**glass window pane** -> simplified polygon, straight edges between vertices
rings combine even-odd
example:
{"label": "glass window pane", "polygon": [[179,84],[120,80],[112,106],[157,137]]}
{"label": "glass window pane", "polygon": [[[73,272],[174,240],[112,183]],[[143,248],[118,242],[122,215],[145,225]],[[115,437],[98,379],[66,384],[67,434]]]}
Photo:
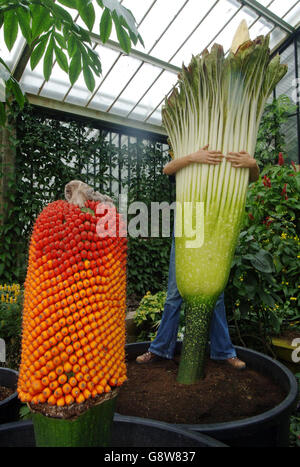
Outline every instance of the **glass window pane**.
{"label": "glass window pane", "polygon": [[1,27],[0,30],[0,54],[1,58],[5,61],[6,64],[10,69],[12,72],[22,52],[23,48],[25,44],[25,41],[22,35],[19,33],[16,40],[14,45],[11,51],[8,50],[5,44],[4,39],[4,34],[3,27]]}
{"label": "glass window pane", "polygon": [[[220,29],[221,29],[225,22],[229,20],[240,7],[240,3],[226,0],[220,0],[216,6],[186,43],[178,52],[172,61],[173,64],[181,67],[182,63],[189,63],[193,54],[195,55],[201,53],[208,45]],[[233,30],[232,37],[233,39],[234,32]]]}
{"label": "glass window pane", "polygon": [[100,87],[99,90],[91,102],[89,106],[103,111],[107,111],[124,87],[127,82],[137,68],[141,61],[127,56],[122,56],[118,61]]}
{"label": "glass window pane", "polygon": [[263,18],[261,18],[253,24],[250,29],[250,34],[252,39],[253,39],[261,35],[267,35],[274,27],[273,23],[270,22]]}
{"label": "glass window pane", "polygon": [[59,100],[62,100],[70,86],[68,75],[59,67],[57,63],[56,63],[53,68],[51,76],[49,81],[45,83],[41,91],[40,95],[42,96]]}
{"label": "glass window pane", "polygon": [[169,72],[165,71],[161,75],[154,84],[149,90],[143,98],[129,115],[130,118],[134,118],[138,120],[145,120],[150,113],[159,105],[162,100],[170,91],[177,81],[177,76]]}
{"label": "glass window pane", "polygon": [[278,47],[280,43],[281,43],[285,40],[284,39],[288,37],[288,34],[278,27],[277,27],[273,29],[270,36],[270,47],[271,51]]}
{"label": "glass window pane", "polygon": [[281,18],[283,17],[290,8],[294,6],[295,2],[295,0],[276,0],[268,7],[270,8],[268,9]]}
{"label": "glass window pane", "polygon": [[[162,0],[157,0],[144,20],[140,26],[139,31],[143,39],[145,45],[145,49],[139,43],[134,47],[144,52],[148,52],[153,46],[161,34],[168,25],[170,21],[174,16],[186,0],[174,0],[170,1]],[[138,2],[134,1],[132,4],[132,10],[134,13],[134,5]],[[198,0],[198,11],[199,9],[199,2]]]}
{"label": "glass window pane", "polygon": [[24,72],[20,81],[20,83],[25,91],[34,94],[38,94],[39,90],[42,85],[44,81],[43,72],[43,63],[41,60],[33,71],[31,69],[30,64],[27,64],[26,68]]}
{"label": "glass window pane", "polygon": [[[97,90],[97,89],[109,71],[111,67],[119,55],[119,53],[104,47],[98,46],[95,50],[99,54],[101,61],[102,70],[102,74],[98,77],[94,75],[95,79],[95,88],[94,92],[102,92]],[[86,86],[84,80],[83,73],[81,73],[77,81],[72,88],[67,96],[66,101],[72,103],[85,106],[88,102],[92,95]]]}
{"label": "glass window pane", "polygon": [[298,115],[290,116],[288,120],[283,126],[283,131],[285,135],[285,144],[286,152],[290,161],[293,161],[298,164],[299,162],[298,155],[299,150],[298,133],[297,125],[297,121]]}
{"label": "glass window pane", "polygon": [[300,11],[300,2],[298,2],[296,6],[284,17],[284,20],[290,24],[295,27],[298,25],[299,25]]}
{"label": "glass window pane", "polygon": [[190,0],[183,9],[166,32],[160,41],[154,47],[152,54],[163,60],[169,60],[175,53],[178,49],[185,41],[188,36],[197,26],[201,20],[209,11],[215,2],[205,2],[205,4],[201,3],[197,0]]}
{"label": "glass window pane", "polygon": [[134,105],[143,95],[156,78],[161,72],[162,70],[149,64],[143,63],[145,64],[139,65],[138,70],[135,76],[131,78],[130,82],[116,102],[112,107],[111,112],[119,115],[126,116],[130,111]]}
{"label": "glass window pane", "polygon": [[216,37],[210,45],[210,47],[215,43],[222,45],[225,52],[229,50],[231,46],[235,32],[242,20],[246,20],[248,27],[259,17],[248,8],[242,8],[231,20],[221,33]]}
{"label": "glass window pane", "polygon": [[141,1],[131,0],[124,0],[122,3],[123,6],[128,9],[132,12],[136,20],[137,24],[139,24],[150,7],[153,2],[153,0],[145,0]]}
{"label": "glass window pane", "polygon": [[293,94],[296,75],[295,74],[295,59],[294,44],[291,44],[281,55],[281,62],[288,65],[288,72],[278,84],[276,88],[276,95],[278,96],[283,94],[289,96],[292,100]]}

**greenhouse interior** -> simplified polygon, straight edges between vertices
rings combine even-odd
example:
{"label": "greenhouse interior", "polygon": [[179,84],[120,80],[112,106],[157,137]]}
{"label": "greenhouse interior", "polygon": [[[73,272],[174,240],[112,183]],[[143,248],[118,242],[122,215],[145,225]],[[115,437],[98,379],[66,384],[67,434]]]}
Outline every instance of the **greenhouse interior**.
{"label": "greenhouse interior", "polygon": [[104,461],[160,462],[169,461],[200,462],[200,447],[300,447],[300,195],[300,0],[289,0],[33,0],[0,0],[0,447],[102,447]]}

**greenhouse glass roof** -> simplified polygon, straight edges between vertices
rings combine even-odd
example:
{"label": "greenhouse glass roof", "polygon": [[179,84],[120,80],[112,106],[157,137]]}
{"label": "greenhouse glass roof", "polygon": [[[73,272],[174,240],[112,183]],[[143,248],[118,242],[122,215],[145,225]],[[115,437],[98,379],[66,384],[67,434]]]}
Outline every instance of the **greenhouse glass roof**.
{"label": "greenhouse glass roof", "polygon": [[[161,125],[161,107],[165,97],[176,83],[178,72],[183,63],[188,64],[193,54],[197,54],[217,43],[223,45],[225,52],[229,50],[235,30],[244,18],[247,22],[252,38],[270,33],[270,43],[272,51],[294,33],[299,25],[300,11],[300,1],[290,0],[164,0],[122,0],[121,3],[132,11],[137,21],[139,31],[146,47],[138,44],[128,56],[119,48],[114,31],[105,46],[101,44],[99,33],[96,29],[91,34],[94,48],[99,54],[102,65],[102,75],[96,79],[96,89],[90,94],[81,75],[74,86],[70,86],[68,77],[55,62],[50,80],[46,83],[43,78],[42,62],[32,71],[28,63],[25,68],[20,81],[22,88],[27,92],[30,102],[40,105],[96,118],[113,123],[117,123],[163,134],[164,130]],[[10,53],[6,49],[1,37],[1,53],[13,71],[22,57],[25,44],[22,38],[18,40]],[[84,22],[74,16],[74,10],[68,10],[79,24],[85,28]],[[95,25],[100,23],[96,20]]]}

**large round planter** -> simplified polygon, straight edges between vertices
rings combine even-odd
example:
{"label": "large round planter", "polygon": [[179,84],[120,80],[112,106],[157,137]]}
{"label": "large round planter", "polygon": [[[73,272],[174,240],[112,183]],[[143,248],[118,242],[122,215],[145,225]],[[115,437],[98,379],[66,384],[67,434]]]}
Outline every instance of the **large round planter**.
{"label": "large round planter", "polygon": [[16,391],[4,400],[0,401],[0,423],[6,423],[18,420],[19,416],[19,410],[21,405],[18,398],[16,390],[17,385],[18,373],[17,371],[10,369],[0,367],[0,386],[4,386],[7,387],[12,388]]}
{"label": "large round planter", "polygon": [[[152,447],[173,447],[177,448],[184,447],[226,447],[226,445],[205,435],[198,433],[194,433],[185,429],[164,423],[155,421],[140,419],[133,417],[122,417],[116,414],[114,417],[111,442],[109,447]],[[35,447],[35,440],[33,424],[31,421],[21,421],[0,425],[0,447]]]}
{"label": "large round planter", "polygon": [[[280,404],[269,410],[259,415],[246,418],[236,421],[231,421],[222,423],[202,424],[175,424],[175,426],[208,435],[230,446],[237,447],[244,447],[248,446],[255,447],[286,447],[289,443],[289,432],[290,416],[297,404],[298,392],[298,387],[297,382],[292,372],[283,364],[261,353],[245,348],[239,347],[235,347],[238,357],[247,363],[247,367],[264,374],[269,377],[284,390],[286,397]],[[126,352],[128,357],[145,352],[149,346],[150,342],[143,342],[139,343],[131,343],[126,345]],[[182,342],[177,341],[176,353],[180,353]]]}

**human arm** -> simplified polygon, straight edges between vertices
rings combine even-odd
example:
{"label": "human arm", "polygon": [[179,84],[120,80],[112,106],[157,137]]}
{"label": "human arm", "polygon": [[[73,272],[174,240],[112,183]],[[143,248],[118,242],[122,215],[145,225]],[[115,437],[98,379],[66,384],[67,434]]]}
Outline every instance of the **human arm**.
{"label": "human arm", "polygon": [[174,159],[171,161],[164,167],[163,172],[166,175],[174,175],[180,170],[184,168],[193,163],[200,163],[211,164],[215,165],[220,164],[224,156],[220,151],[208,151],[208,146],[205,147],[195,152],[177,159]]}
{"label": "human arm", "polygon": [[254,182],[258,180],[259,178],[259,168],[256,162],[255,158],[253,158],[250,154],[245,151],[242,151],[238,152],[231,152],[226,156],[226,160],[231,163],[232,167],[237,168],[249,168],[250,170],[250,174],[249,183]]}

